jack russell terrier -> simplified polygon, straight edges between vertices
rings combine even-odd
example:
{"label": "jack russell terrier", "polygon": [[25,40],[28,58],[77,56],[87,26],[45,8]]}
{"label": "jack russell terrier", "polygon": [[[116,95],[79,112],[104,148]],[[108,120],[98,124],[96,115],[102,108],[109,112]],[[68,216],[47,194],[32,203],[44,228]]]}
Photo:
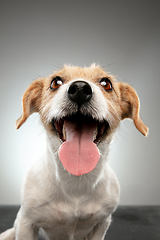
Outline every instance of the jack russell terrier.
{"label": "jack russell terrier", "polygon": [[111,140],[114,133],[119,125],[121,120],[128,118],[132,119],[137,129],[146,137],[149,129],[141,120],[139,113],[140,106],[138,96],[132,87],[125,83],[117,82],[113,76],[106,72],[99,66],[94,64],[89,67],[82,68],[78,67],[65,65],[64,67],[45,78],[39,78],[32,83],[23,95],[23,112],[21,117],[17,120],[16,125],[17,130],[23,124],[32,113],[38,112],[46,133],[47,148],[43,156],[32,166],[27,175],[22,190],[22,194],[21,207],[18,213],[13,227],[0,235],[0,240],[37,240],[40,231],[45,240],[103,240],[111,221],[111,215],[116,209],[119,199],[119,185],[115,174],[108,164],[107,157]]}

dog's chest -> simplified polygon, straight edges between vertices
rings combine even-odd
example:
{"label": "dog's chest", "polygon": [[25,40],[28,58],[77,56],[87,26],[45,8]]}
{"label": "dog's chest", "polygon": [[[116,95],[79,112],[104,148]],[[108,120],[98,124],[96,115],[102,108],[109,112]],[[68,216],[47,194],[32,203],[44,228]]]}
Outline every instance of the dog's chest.
{"label": "dog's chest", "polygon": [[[94,201],[90,202],[74,199],[74,200],[69,203],[65,202],[59,202],[57,203],[53,202],[48,205],[45,207],[44,207],[44,211],[46,211],[48,216],[48,221],[53,222],[57,222],[61,224],[63,223],[64,225],[65,221],[75,221],[84,222],[82,223],[89,221],[99,219],[100,216],[103,216],[104,212],[104,207],[102,207],[101,201],[98,203]],[[43,211],[43,210],[41,211],[42,213]]]}
{"label": "dog's chest", "polygon": [[93,202],[89,202],[89,203],[75,199],[69,204],[60,202],[56,204],[52,203],[44,210],[47,211],[47,219],[45,216],[45,220],[39,221],[37,223],[38,227],[42,227],[47,233],[50,236],[57,234],[57,237],[62,236],[66,239],[70,239],[69,236],[73,234],[77,239],[81,238],[84,233],[87,234],[92,230],[95,225],[103,219],[106,214],[104,210],[100,204]]}

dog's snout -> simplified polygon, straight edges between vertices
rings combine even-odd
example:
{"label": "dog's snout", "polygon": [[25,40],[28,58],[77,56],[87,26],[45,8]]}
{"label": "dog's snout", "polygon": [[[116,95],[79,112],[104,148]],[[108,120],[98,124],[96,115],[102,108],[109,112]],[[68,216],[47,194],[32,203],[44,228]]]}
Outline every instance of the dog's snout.
{"label": "dog's snout", "polygon": [[79,105],[79,106],[85,102],[87,102],[91,99],[92,95],[92,89],[90,85],[88,83],[84,81],[77,81],[75,82],[74,82],[69,86],[68,91],[68,96],[70,99],[71,100]]}

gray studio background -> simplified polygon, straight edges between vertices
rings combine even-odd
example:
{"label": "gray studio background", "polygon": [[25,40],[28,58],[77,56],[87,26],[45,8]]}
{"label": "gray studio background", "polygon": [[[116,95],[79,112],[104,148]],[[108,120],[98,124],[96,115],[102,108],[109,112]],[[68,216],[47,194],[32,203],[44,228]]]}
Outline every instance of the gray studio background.
{"label": "gray studio background", "polygon": [[143,137],[135,128],[132,122],[128,120],[123,121],[115,136],[111,149],[109,161],[119,180],[121,188],[121,194],[120,205],[160,205],[160,147],[159,143],[160,131],[159,121],[160,117],[160,36],[160,20],[159,13],[160,5],[158,0],[141,0],[135,1],[125,0],[69,1],[62,0],[54,1],[16,1],[1,1],[0,16],[1,20],[0,41],[0,122],[0,204],[20,204],[20,188],[24,174],[33,161],[35,155],[40,154],[44,146],[43,137],[44,132],[39,122],[38,115],[34,114],[19,130],[15,131],[15,122],[21,113],[21,98],[24,91],[35,78],[49,74],[65,63],[82,66],[88,66],[94,62],[106,66],[106,70],[117,76],[117,80],[127,82],[135,88],[141,100],[141,117],[151,130],[148,138]]}

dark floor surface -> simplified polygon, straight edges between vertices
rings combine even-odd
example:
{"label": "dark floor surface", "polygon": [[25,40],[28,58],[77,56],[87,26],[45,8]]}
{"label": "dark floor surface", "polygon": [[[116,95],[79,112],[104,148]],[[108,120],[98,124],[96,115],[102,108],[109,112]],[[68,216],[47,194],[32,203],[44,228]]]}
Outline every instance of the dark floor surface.
{"label": "dark floor surface", "polygon": [[[105,240],[160,240],[160,206],[144,206],[140,207],[140,206],[129,207],[123,206],[119,206],[115,213],[113,214],[112,223],[106,235]],[[9,228],[12,227],[13,222],[16,216],[16,214],[19,208],[18,206],[0,206],[0,233]]]}

